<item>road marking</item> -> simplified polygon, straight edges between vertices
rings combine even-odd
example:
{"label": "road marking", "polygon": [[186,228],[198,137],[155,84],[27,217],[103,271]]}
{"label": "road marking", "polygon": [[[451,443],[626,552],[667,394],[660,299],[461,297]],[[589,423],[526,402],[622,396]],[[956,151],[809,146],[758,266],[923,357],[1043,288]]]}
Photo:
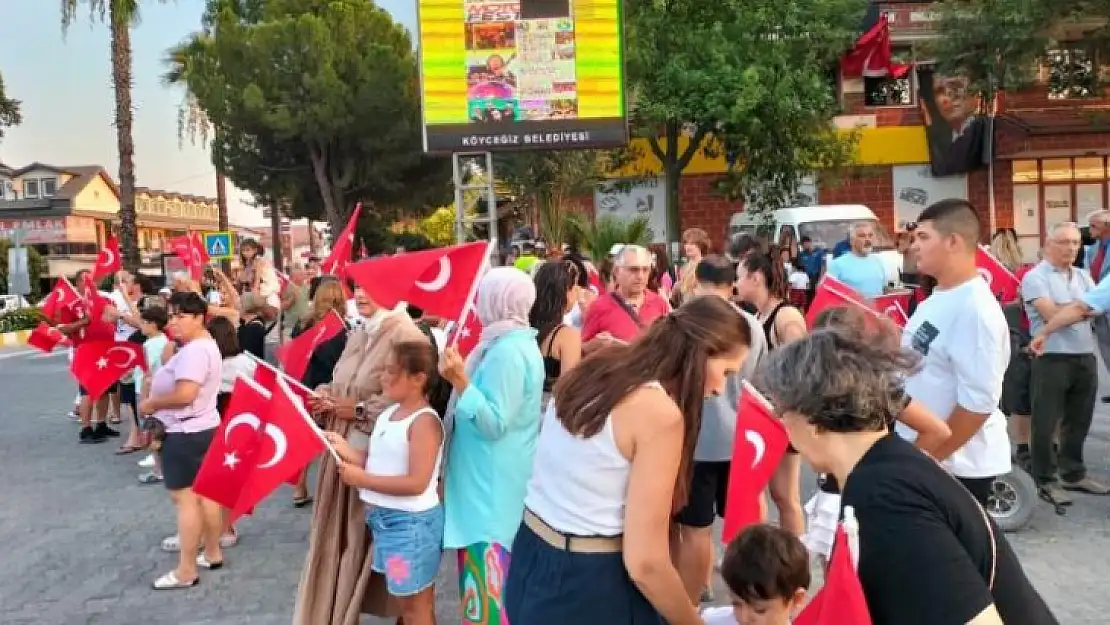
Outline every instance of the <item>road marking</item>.
{"label": "road marking", "polygon": [[17,350],[0,352],[0,361],[5,360],[18,358],[43,359],[52,359],[66,355],[67,351],[58,351],[50,353],[45,353],[32,349],[30,350]]}

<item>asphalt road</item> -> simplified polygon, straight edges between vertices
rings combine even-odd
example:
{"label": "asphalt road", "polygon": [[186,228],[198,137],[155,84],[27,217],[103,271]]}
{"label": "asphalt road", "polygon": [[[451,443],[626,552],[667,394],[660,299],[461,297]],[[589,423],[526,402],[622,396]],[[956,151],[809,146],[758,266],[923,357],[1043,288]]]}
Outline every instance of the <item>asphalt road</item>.
{"label": "asphalt road", "polygon": [[[173,510],[162,487],[139,485],[136,455],[115,457],[116,444],[77,445],[77,425],[66,416],[75,395],[65,357],[0,349],[0,472],[5,486],[0,492],[0,624],[70,625],[100,623],[117,625],[286,624],[290,622],[295,590],[305,549],[310,512],[291,507],[291,492],[286,486],[241,524],[242,544],[228,551],[226,569],[205,574],[199,587],[183,592],[156,593],[150,589],[151,580],[174,567],[174,556],[158,550],[160,540],[174,531]],[[1110,497],[1079,497],[1067,516],[1059,517],[1043,504],[1026,530],[1009,536],[1031,578],[1064,625],[1096,625],[1110,621],[1110,595],[1104,591],[1110,568]],[[1093,476],[1110,480],[1110,410],[1100,404],[1094,430],[1088,441],[1087,455]],[[438,612],[440,623],[458,622],[458,598],[454,580],[454,557],[448,556],[440,575]]]}

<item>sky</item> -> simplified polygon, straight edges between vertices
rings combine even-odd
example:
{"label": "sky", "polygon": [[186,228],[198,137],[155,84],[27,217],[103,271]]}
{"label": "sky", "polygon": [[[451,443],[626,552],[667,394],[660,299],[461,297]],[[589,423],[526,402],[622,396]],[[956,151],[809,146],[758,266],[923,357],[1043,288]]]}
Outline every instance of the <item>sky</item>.
{"label": "sky", "polygon": [[[108,29],[82,7],[77,20],[64,37],[60,28],[60,0],[3,0],[3,15],[0,19],[0,74],[4,78],[6,97],[22,100],[23,124],[6,130],[0,142],[0,162],[16,168],[36,161],[59,166],[101,164],[118,180],[118,158],[113,124],[114,99],[112,87]],[[135,163],[138,186],[216,197],[215,171],[205,147],[178,137],[178,113],[184,91],[161,85],[166,50],[199,29],[205,0],[171,0],[165,3],[143,0],[141,22],[132,32]],[[260,211],[250,206],[251,194],[229,187],[229,212],[231,224],[246,226],[268,225]],[[416,0],[384,0],[378,3],[413,33],[416,25]]]}

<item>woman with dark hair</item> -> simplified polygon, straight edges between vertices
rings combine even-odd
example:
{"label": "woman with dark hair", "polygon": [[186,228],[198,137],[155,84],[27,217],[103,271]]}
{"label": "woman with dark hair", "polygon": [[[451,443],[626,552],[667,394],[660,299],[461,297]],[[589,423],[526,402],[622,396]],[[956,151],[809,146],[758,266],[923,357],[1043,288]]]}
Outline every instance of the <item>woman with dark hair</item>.
{"label": "woman with dark hair", "polygon": [[[194,494],[191,487],[220,421],[217,406],[222,360],[218,347],[204,325],[208,305],[199,294],[192,292],[175,293],[170,300],[170,328],[183,345],[153,376],[149,395],[139,406],[141,414],[152,415],[162,423],[167,433],[160,449],[164,482],[177,509],[178,567],[154,581],[154,589],[163,590],[193,587],[199,582],[198,568],[215,569],[223,565],[220,536],[223,523],[220,505]],[[202,541],[204,552],[199,553]]]}
{"label": "woman with dark hair", "polygon": [[607,346],[561,377],[555,388],[554,408],[545,413],[525,502],[526,509],[512,548],[513,559],[505,589],[508,622],[531,625],[630,625],[653,624],[690,625],[703,623],[672,562],[669,545],[672,517],[688,500],[695,446],[705,396],[722,392],[727,376],[738,371],[746,357],[751,338],[748,324],[740,322],[736,308],[718,296],[700,296],[656,322],[631,344]]}
{"label": "woman with dark hair", "polygon": [[1007,539],[969,491],[941,465],[892,432],[889,425],[904,408],[904,399],[891,391],[891,382],[916,373],[921,357],[909,349],[892,349],[892,343],[872,336],[866,341],[854,340],[841,332],[825,329],[772,352],[761,369],[761,384],[786,426],[792,443],[817,471],[831,473],[843,487],[842,504],[853,509],[859,532],[858,572],[873,625],[1054,625],[1058,622],[1026,577]]}
{"label": "woman with dark hair", "polygon": [[660,294],[664,299],[669,299],[676,281],[676,275],[673,267],[670,262],[665,243],[653,243],[648,248],[652,255],[653,263],[653,270],[649,277],[648,288]]}
{"label": "woman with dark hair", "polygon": [[[770,255],[751,253],[740,259],[737,269],[737,280],[736,287],[738,298],[756,308],[756,318],[761,322],[768,351],[804,337],[807,332],[805,320],[802,312],[788,303],[789,287],[784,265],[780,260],[776,249],[772,248]],[[772,478],[769,489],[771,498],[779,512],[780,526],[799,536],[803,534],[805,526],[801,503],[800,479],[801,473],[800,459],[792,448],[781,462]]]}
{"label": "woman with dark hair", "polygon": [[252,239],[246,239],[240,245],[240,262],[242,269],[239,277],[240,289],[243,295],[244,306],[249,309],[259,309],[266,320],[274,319],[280,309],[280,285],[275,268],[269,261],[264,258],[265,250],[258,242]]}
{"label": "woman with dark hair", "polygon": [[529,323],[537,332],[537,338],[543,358],[545,377],[543,388],[545,393],[549,393],[560,375],[575,366],[581,358],[582,347],[580,330],[566,324],[564,320],[578,301],[578,270],[574,264],[567,262],[548,262],[539,268],[534,279],[536,291],[536,299],[529,312]]}

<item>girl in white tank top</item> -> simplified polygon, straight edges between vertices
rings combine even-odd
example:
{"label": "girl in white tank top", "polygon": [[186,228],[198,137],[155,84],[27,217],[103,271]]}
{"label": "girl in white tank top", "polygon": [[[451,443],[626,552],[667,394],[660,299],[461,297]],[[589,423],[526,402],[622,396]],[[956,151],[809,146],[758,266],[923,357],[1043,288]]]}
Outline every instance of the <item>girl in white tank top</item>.
{"label": "girl in white tank top", "polygon": [[[330,432],[324,434],[343,460],[338,468],[341,479],[348,486],[359,489],[360,497],[368,506],[367,523],[372,534],[371,569],[385,575],[390,594],[397,598],[407,622],[434,622],[434,583],[442,556],[444,517],[438,487],[443,454],[444,435],[440,416],[428,405],[427,394],[434,378],[437,359],[435,348],[426,340],[395,344],[381,377],[383,395],[395,403],[377,415],[367,451],[355,449],[340,435]],[[356,417],[365,412],[365,406],[356,405]]]}

